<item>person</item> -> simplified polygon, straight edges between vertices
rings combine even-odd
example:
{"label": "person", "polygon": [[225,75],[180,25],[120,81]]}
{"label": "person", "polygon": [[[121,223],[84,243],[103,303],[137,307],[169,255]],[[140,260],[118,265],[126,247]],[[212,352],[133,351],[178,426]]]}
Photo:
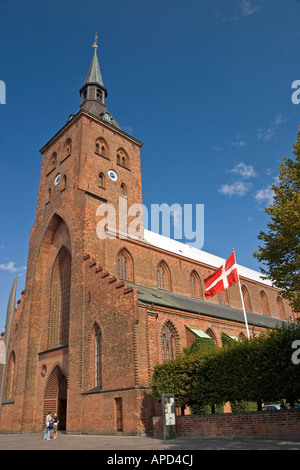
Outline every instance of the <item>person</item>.
{"label": "person", "polygon": [[56,414],[55,412],[53,420],[54,428],[54,437],[52,438],[56,439],[57,437],[57,430],[59,421],[57,416],[57,412]]}
{"label": "person", "polygon": [[52,422],[52,418],[51,413],[49,410],[47,417],[46,415],[46,428],[45,432],[44,437],[43,439],[46,440],[50,440],[50,423]]}

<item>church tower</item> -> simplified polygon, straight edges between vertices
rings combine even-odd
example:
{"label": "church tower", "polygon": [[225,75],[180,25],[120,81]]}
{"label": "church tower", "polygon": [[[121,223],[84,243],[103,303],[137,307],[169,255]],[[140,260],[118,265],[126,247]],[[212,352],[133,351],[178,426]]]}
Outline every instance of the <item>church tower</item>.
{"label": "church tower", "polygon": [[[123,242],[119,240],[120,212],[135,204],[142,205],[140,149],[143,144],[123,131],[106,107],[107,90],[104,86],[97,55],[97,40],[96,36],[93,58],[84,83],[80,91],[80,106],[76,113],[70,115],[66,123],[41,149],[42,163],[35,222],[31,231],[25,293],[22,298],[22,306],[16,314],[15,323],[19,328],[13,334],[18,356],[18,379],[19,387],[14,396],[18,403],[14,410],[14,421],[18,423],[16,431],[21,430],[33,431],[41,428],[41,418],[50,410],[59,412],[61,426],[74,431],[81,430],[77,418],[81,408],[81,397],[83,389],[101,389],[102,378],[100,373],[104,348],[101,341],[105,320],[110,326],[112,317],[100,320],[100,312],[106,303],[101,297],[101,288],[97,283],[101,275],[107,283],[107,272],[115,279],[127,269],[126,260],[120,264],[116,261]],[[85,271],[85,257],[90,257],[105,268],[105,274],[98,275],[98,280],[92,279],[89,288]],[[88,348],[93,348],[97,358],[97,371],[94,360],[87,359]],[[106,335],[107,355],[113,344]],[[110,297],[113,301],[122,292],[120,288]],[[111,389],[117,389],[121,385],[116,383],[109,384]],[[143,239],[142,222],[139,228],[139,236]],[[95,287],[95,295],[100,296],[97,302],[91,293]],[[109,291],[110,286],[103,287],[105,296]],[[124,308],[135,310],[124,301]],[[106,305],[105,315],[112,308]],[[94,380],[88,378],[90,369]],[[109,377],[114,378],[113,372],[109,372]],[[126,232],[126,227],[122,226],[122,233]],[[5,428],[5,416],[1,422]],[[100,224],[104,230],[99,233]],[[5,406],[4,415],[9,412]]]}

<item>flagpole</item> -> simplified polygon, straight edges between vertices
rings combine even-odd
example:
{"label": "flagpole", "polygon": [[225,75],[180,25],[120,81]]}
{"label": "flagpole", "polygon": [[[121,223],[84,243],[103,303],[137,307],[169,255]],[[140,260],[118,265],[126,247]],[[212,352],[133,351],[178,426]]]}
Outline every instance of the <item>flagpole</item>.
{"label": "flagpole", "polygon": [[[247,333],[248,339],[250,339],[250,337],[248,325],[246,313],[242,291],[240,281],[238,269],[237,270],[238,280],[239,288],[241,299],[243,310],[245,322]],[[233,249],[232,249],[234,253],[235,255],[235,250]],[[235,260],[236,262],[236,258],[235,256]]]}

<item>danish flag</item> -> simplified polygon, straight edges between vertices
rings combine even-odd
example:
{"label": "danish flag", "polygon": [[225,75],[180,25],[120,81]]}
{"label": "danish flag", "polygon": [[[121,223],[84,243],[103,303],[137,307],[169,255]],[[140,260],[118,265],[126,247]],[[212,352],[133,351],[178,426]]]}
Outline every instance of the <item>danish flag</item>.
{"label": "danish flag", "polygon": [[205,297],[212,297],[221,291],[228,288],[234,284],[234,283],[239,281],[236,260],[234,250],[229,258],[225,261],[223,265],[219,268],[212,274],[204,280],[205,286]]}

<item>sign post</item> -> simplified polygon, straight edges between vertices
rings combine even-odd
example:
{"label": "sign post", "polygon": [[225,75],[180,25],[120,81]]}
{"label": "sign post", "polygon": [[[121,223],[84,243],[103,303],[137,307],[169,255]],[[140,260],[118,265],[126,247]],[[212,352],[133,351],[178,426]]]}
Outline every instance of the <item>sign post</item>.
{"label": "sign post", "polygon": [[175,398],[174,394],[162,394],[162,403],[163,425],[163,436],[164,440],[176,438],[176,423],[175,402]]}

